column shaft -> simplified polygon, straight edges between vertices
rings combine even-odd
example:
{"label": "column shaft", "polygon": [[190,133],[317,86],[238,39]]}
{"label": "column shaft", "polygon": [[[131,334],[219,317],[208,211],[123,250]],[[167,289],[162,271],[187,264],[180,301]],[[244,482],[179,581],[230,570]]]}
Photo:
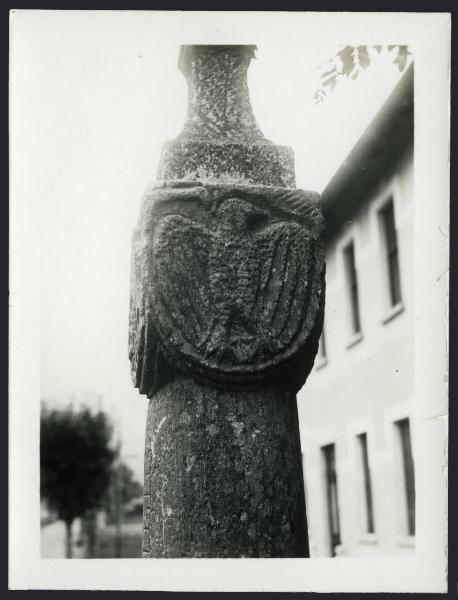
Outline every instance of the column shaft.
{"label": "column shaft", "polygon": [[185,377],[179,377],[151,397],[148,414],[145,459],[144,556],[157,558],[190,557],[220,558],[225,557],[307,557],[308,553],[305,507],[296,399],[293,392],[274,388],[252,391],[230,391],[218,390]]}

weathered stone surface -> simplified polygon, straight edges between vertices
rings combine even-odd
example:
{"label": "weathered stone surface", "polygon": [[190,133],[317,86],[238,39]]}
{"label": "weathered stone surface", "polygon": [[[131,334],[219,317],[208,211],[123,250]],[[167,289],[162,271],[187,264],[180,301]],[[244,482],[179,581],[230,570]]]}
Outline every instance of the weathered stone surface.
{"label": "weathered stone surface", "polygon": [[207,140],[213,143],[217,140],[234,141],[245,144],[256,142],[272,143],[265,139],[256,122],[250,102],[247,81],[247,71],[250,61],[255,55],[255,46],[228,45],[224,46],[202,45],[183,45],[180,50],[179,65],[188,82],[188,113],[186,123],[178,138],[192,140]]}
{"label": "weathered stone surface", "polygon": [[150,398],[145,455],[144,557],[308,557],[308,548],[299,433],[295,392],[303,385],[313,365],[323,321],[325,264],[322,242],[323,222],[316,194],[295,189],[294,162],[292,149],[276,146],[264,138],[254,118],[248,95],[246,71],[255,46],[183,46],[179,63],[187,79],[189,91],[188,116],[182,134],[164,145],[159,171],[159,181],[145,193],[139,223],[133,238],[129,349],[134,385]]}
{"label": "weathered stone surface", "polygon": [[303,385],[314,361],[306,360],[307,355],[315,356],[322,322],[324,269],[324,256],[321,239],[323,225],[316,194],[292,189],[229,185],[195,185],[185,182],[162,182],[145,195],[141,221],[134,243],[134,262],[131,303],[130,346],[134,382],[149,398],[179,371],[223,387],[247,389],[267,385],[279,379],[287,381],[289,388],[295,392]]}
{"label": "weathered stone surface", "polygon": [[295,186],[294,157],[291,148],[275,145],[264,137],[255,119],[250,102],[247,81],[247,69],[255,51],[255,46],[223,46],[199,45],[181,47],[179,65],[186,77],[188,85],[188,113],[184,128],[177,138],[164,144],[158,171],[158,180],[185,179],[195,181],[217,181],[288,187]]}
{"label": "weathered stone surface", "polygon": [[164,144],[158,172],[158,180],[182,179],[191,181],[226,182],[284,187],[294,187],[295,183],[294,166],[294,157],[291,149],[283,146],[275,146],[271,144],[245,144],[226,142],[191,141],[178,139]]}
{"label": "weathered stone surface", "polygon": [[287,389],[271,387],[261,394],[257,391],[246,392],[222,391],[198,383],[187,377],[178,377],[164,387],[150,400],[145,451],[145,472],[144,557],[156,558],[193,557],[221,558],[230,557],[307,557],[308,549],[300,448],[295,394]]}

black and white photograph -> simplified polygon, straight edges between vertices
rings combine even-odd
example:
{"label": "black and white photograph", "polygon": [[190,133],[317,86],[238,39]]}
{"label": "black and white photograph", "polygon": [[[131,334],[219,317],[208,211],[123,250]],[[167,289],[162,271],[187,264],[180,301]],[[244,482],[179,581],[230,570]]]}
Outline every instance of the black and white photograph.
{"label": "black and white photograph", "polygon": [[9,589],[53,589],[186,591],[447,592],[448,321],[450,13],[234,11],[30,10],[10,11],[10,328]]}

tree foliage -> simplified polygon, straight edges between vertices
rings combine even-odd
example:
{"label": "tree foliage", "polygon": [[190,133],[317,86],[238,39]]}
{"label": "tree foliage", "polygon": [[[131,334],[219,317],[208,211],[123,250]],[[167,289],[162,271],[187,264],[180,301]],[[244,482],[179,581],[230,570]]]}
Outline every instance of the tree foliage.
{"label": "tree foliage", "polygon": [[114,522],[116,518],[117,486],[120,485],[120,501],[124,506],[133,500],[143,496],[143,486],[137,481],[131,468],[123,462],[113,467],[111,480],[103,502],[103,507],[107,514],[108,522]]}
{"label": "tree foliage", "polygon": [[110,481],[111,469],[115,453],[110,444],[112,433],[112,427],[105,413],[99,411],[93,414],[87,406],[77,411],[71,407],[61,410],[49,409],[44,405],[42,409],[40,437],[40,470],[41,478],[40,487],[41,495],[62,520],[69,524],[76,518],[99,506]]}
{"label": "tree foliage", "polygon": [[123,503],[127,503],[134,499],[138,498],[143,496],[143,486],[136,480],[133,472],[131,468],[122,462],[121,466],[122,498]]}
{"label": "tree foliage", "polygon": [[339,79],[346,77],[347,78],[356,79],[362,71],[366,70],[371,65],[373,52],[380,53],[384,50],[391,55],[393,62],[401,73],[405,68],[408,61],[408,56],[411,54],[406,45],[393,45],[383,46],[379,45],[369,46],[356,46],[346,45],[333,56],[327,64],[320,78],[320,86],[314,95],[314,100],[315,104],[322,102],[327,95],[334,89]]}

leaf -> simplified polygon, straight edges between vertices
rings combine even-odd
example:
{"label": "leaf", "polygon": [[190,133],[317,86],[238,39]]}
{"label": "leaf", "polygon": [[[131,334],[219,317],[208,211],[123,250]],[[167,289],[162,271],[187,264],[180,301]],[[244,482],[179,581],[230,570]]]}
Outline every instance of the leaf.
{"label": "leaf", "polygon": [[398,47],[398,52],[396,57],[393,63],[397,65],[400,72],[401,72],[405,69],[407,62],[407,58],[410,53],[407,46],[403,45],[402,45]]}
{"label": "leaf", "polygon": [[331,92],[332,91],[333,91],[336,85],[337,79],[337,75],[328,80],[325,85],[329,87]]}
{"label": "leaf", "polygon": [[334,68],[326,72],[321,75],[321,79],[324,80],[327,76],[332,75],[337,75],[337,71],[335,67]]}
{"label": "leaf", "polygon": [[337,77],[337,73],[336,73],[330,77],[325,81],[322,82],[322,87],[324,88],[328,86],[332,87],[331,88],[331,90],[333,90],[336,84]]}
{"label": "leaf", "polygon": [[371,62],[367,47],[368,46],[359,46],[357,47],[358,55],[358,61],[361,68],[365,70],[370,64]]}
{"label": "leaf", "polygon": [[[356,80],[362,70],[366,70],[371,64],[372,54],[368,51],[373,48],[380,54],[384,47],[383,45],[365,46],[364,45],[356,46],[346,45],[334,55],[334,57],[325,63],[327,70],[320,76],[321,88],[314,93],[314,102],[317,104],[323,101],[329,92],[333,91],[341,77],[347,77]],[[389,45],[385,47],[390,53],[393,49],[397,49],[396,55],[393,61],[397,66],[400,72],[404,70],[407,64],[408,57],[411,53],[406,45]]]}
{"label": "leaf", "polygon": [[355,65],[354,55],[355,47],[353,46],[345,46],[337,55],[342,62],[342,74],[347,76],[351,74],[354,69]]}
{"label": "leaf", "polygon": [[326,95],[326,94],[322,88],[321,88],[315,92],[314,97],[314,103],[315,105],[321,103],[325,97]]}

